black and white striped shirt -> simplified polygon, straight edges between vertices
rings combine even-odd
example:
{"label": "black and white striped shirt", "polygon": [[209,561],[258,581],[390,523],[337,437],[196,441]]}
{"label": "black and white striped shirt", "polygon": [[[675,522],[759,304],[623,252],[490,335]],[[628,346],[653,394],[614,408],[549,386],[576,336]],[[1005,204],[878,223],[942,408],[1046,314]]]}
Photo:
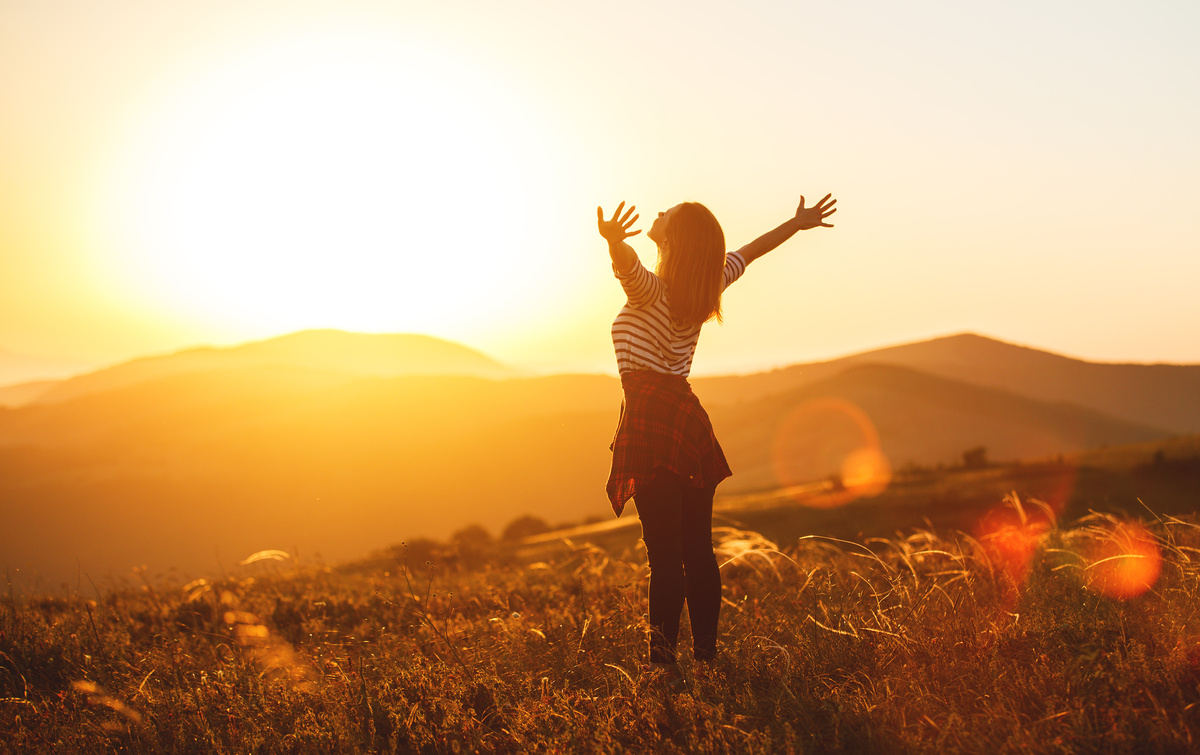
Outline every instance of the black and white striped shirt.
{"label": "black and white striped shirt", "polygon": [[[629,272],[616,274],[627,296],[627,302],[613,322],[612,335],[619,373],[623,374],[635,370],[650,370],[661,373],[688,377],[702,325],[684,325],[674,322],[671,317],[664,283],[638,260]],[[747,263],[738,252],[727,253],[724,269],[723,291],[743,274]]]}

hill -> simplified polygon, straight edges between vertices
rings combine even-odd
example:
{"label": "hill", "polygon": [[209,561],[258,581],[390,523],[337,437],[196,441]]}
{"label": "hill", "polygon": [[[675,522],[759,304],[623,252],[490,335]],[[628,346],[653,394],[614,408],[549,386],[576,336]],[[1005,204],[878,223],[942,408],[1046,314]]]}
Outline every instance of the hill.
{"label": "hill", "polygon": [[80,358],[60,356],[46,356],[15,352],[0,348],[0,386],[7,386],[19,383],[56,379],[75,374],[79,374],[95,367],[94,363]]}
{"label": "hill", "polygon": [[718,657],[706,665],[693,662],[689,632],[682,632],[675,675],[646,663],[646,565],[645,550],[601,547],[582,539],[536,550],[484,541],[433,551],[414,548],[333,567],[281,552],[235,566],[224,575],[190,582],[141,572],[132,586],[70,582],[52,598],[9,590],[0,597],[0,737],[12,752],[548,752],[929,753],[1194,752],[1200,729],[1200,620],[1194,607],[1200,597],[1199,531],[1193,520],[1132,521],[1098,514],[1062,527],[1009,499],[1007,528],[975,538],[912,528],[859,544],[819,537],[776,539],[740,526],[714,532],[723,593]]}
{"label": "hill", "polygon": [[[608,514],[603,490],[620,399],[619,383],[613,377],[576,375],[498,380],[466,376],[357,377],[341,373],[278,365],[177,374],[54,403],[0,411],[0,499],[6,503],[6,526],[0,534],[0,549],[10,567],[36,570],[52,584],[78,577],[79,570],[124,572],[136,564],[204,572],[216,562],[267,548],[296,549],[340,559],[418,534],[440,538],[473,521],[494,531],[521,514],[533,514],[554,523]],[[1162,437],[1166,431],[892,366],[864,364],[814,384],[755,401],[709,407],[736,476],[721,486],[723,495],[758,490],[838,473],[844,456],[863,441],[849,416],[866,415],[891,466],[955,462],[966,447],[985,445],[994,458],[1019,458]],[[846,411],[812,415],[810,406],[828,406],[831,398]]]}
{"label": "hill", "polygon": [[167,355],[140,358],[63,381],[37,396],[37,403],[54,403],[134,385],[172,375],[264,367],[284,367],[342,373],[357,376],[437,375],[468,375],[497,378],[514,376],[515,372],[479,352],[461,345],[429,336],[413,334],[368,334],[329,330],[311,330],[227,348],[208,347],[191,349]]}
{"label": "hill", "polygon": [[56,380],[41,380],[14,384],[0,387],[0,407],[16,407],[32,403],[41,395],[45,393],[52,387],[62,381]]}
{"label": "hill", "polygon": [[914,465],[934,465],[959,461],[964,450],[984,446],[989,457],[999,460],[1031,459],[1103,446],[1139,443],[1169,436],[1165,429],[1121,420],[1066,403],[1047,403],[1006,391],[974,385],[891,365],[861,364],[794,390],[735,405],[715,405],[710,412],[727,455],[739,474],[730,491],[771,487],[817,479],[839,472],[840,463],[857,448],[869,443],[873,432],[893,469]]}
{"label": "hill", "polygon": [[472,520],[494,529],[526,510],[558,520],[602,511],[607,448],[620,399],[615,379],[595,376],[564,376],[505,381],[463,377],[348,378],[340,374],[277,368],[178,375],[67,402],[0,411],[0,498],[6,505],[6,526],[0,533],[0,550],[9,566],[36,570],[55,583],[78,569],[123,572],[136,563],[196,571],[214,566],[214,553],[241,555],[267,547],[294,548],[340,557],[419,533],[442,536]]}
{"label": "hill", "polygon": [[1158,427],[1180,433],[1200,432],[1200,365],[1158,365],[1093,363],[971,334],[961,334],[871,351],[825,362],[796,365],[756,375],[695,379],[694,384],[697,394],[706,402],[727,403],[752,400],[792,390],[833,376],[852,366],[875,363],[898,366],[965,383],[1006,391],[1048,403],[1067,402],[1133,423]]}

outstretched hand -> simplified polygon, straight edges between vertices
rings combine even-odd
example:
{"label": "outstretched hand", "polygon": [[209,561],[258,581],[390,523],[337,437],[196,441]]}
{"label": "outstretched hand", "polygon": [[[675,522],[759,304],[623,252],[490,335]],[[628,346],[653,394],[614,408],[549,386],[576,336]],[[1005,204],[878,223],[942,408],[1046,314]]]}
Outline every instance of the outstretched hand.
{"label": "outstretched hand", "polygon": [[611,219],[605,220],[603,211],[601,207],[597,206],[597,222],[600,235],[611,244],[619,244],[629,237],[639,234],[641,230],[633,231],[629,230],[640,216],[634,213],[636,208],[632,205],[624,211],[625,202],[621,202],[614,212]]}
{"label": "outstretched hand", "polygon": [[837,200],[831,198],[832,194],[828,194],[815,205],[809,208],[805,208],[805,200],[802,195],[794,219],[801,231],[817,227],[834,227],[823,221],[837,211],[835,207]]}

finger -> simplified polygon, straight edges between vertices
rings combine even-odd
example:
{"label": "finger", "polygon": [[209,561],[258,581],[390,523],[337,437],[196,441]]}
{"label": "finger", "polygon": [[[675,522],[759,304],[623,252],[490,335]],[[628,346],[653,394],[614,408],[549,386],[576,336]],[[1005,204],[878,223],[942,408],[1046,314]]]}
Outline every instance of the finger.
{"label": "finger", "polygon": [[641,230],[637,230],[630,232],[626,232],[626,238],[630,237],[635,236],[641,233]]}
{"label": "finger", "polygon": [[634,215],[633,218],[629,219],[627,223],[622,224],[627,228],[633,225],[638,219],[641,215]]}
{"label": "finger", "polygon": [[603,223],[604,219],[602,207],[598,206],[596,209],[598,223]]}
{"label": "finger", "polygon": [[837,208],[826,208],[822,213],[822,217],[827,217],[837,212]]}
{"label": "finger", "polygon": [[625,205],[623,200],[617,207],[613,214],[612,219],[615,221],[621,213]]}
{"label": "finger", "polygon": [[801,210],[805,209],[805,197],[802,195],[800,198],[800,200],[797,211],[801,211]]}
{"label": "finger", "polygon": [[631,205],[625,213],[624,217],[621,219],[622,224],[627,224],[629,216],[635,212],[637,206]]}

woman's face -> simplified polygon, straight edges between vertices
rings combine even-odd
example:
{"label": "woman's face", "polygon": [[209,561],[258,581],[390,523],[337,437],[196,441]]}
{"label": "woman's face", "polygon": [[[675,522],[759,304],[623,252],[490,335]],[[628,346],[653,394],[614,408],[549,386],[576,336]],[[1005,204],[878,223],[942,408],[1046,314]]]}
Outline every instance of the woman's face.
{"label": "woman's face", "polygon": [[676,205],[663,212],[660,212],[647,233],[647,237],[661,247],[665,239],[665,235],[671,219],[682,205]]}

